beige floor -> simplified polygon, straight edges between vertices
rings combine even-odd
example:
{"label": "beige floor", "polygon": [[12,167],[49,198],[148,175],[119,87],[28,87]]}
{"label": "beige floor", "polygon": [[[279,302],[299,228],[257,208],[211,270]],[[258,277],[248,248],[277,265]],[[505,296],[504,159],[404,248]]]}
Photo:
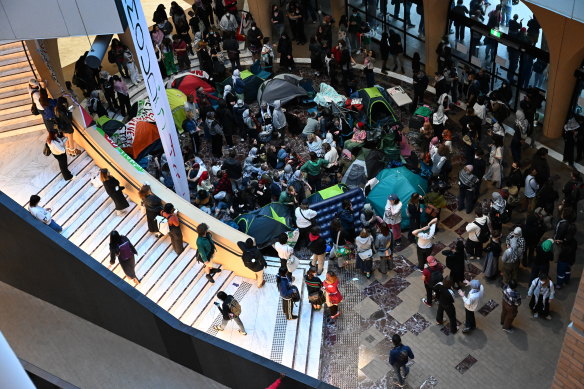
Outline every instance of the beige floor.
{"label": "beige floor", "polygon": [[78,317],[10,286],[0,281],[0,328],[13,349],[19,357],[72,384],[84,389],[125,388],[123,389],[198,388],[220,389],[226,387],[205,377]]}

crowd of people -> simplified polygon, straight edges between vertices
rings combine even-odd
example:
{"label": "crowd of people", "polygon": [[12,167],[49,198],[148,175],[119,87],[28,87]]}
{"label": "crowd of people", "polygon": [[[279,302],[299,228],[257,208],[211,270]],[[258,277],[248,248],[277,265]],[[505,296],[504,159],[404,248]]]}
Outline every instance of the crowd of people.
{"label": "crowd of people", "polygon": [[[169,19],[162,4],[155,11],[152,35],[163,76],[190,68],[189,53],[196,49],[200,67],[213,77],[219,76],[213,62],[219,61],[221,42],[231,64],[232,79],[221,97],[212,96],[200,90],[188,97],[184,124],[186,142],[182,143],[192,204],[208,214],[232,226],[235,217],[276,201],[292,208],[299,238],[293,247],[284,233],[266,247],[257,247],[253,239],[238,243],[244,265],[255,273],[257,287],[265,286],[266,253],[275,253],[282,263],[276,279],[285,318],[295,320],[294,305],[301,297],[292,277],[302,254],[311,258],[311,266],[304,278],[310,304],[315,311],[326,307],[326,315],[333,323],[341,313],[339,307],[343,300],[339,275],[354,268],[369,279],[375,271],[386,273],[392,268],[400,250],[410,243],[416,244],[415,268],[421,272],[426,293],[422,300],[428,307],[437,302],[436,322],[442,324],[447,313],[452,334],[457,332],[455,300],[460,294],[465,313],[464,333],[470,334],[476,326],[475,315],[483,300],[484,286],[477,280],[465,279],[466,264],[481,260],[487,283],[501,278],[502,300],[501,329],[510,332],[522,300],[517,290],[520,271],[529,272],[529,305],[534,317],[550,318],[550,303],[556,291],[568,284],[577,249],[575,218],[578,203],[584,194],[583,180],[575,169],[559,194],[548,163],[548,149],[540,147],[529,160],[524,153],[533,139],[534,116],[543,101],[537,89],[529,88],[515,113],[509,108],[512,94],[507,83],[492,91],[488,72],[467,68],[460,78],[446,41],[439,48],[438,70],[434,79],[436,94],[433,103],[424,93],[430,81],[418,63],[414,71],[414,100],[411,113],[423,106],[430,114],[412,116],[408,138],[414,144],[411,156],[406,157],[439,193],[458,185],[457,211],[476,216],[466,227],[468,238],[454,241],[451,250],[445,250],[445,267],[431,254],[441,213],[427,201],[423,192],[402,200],[392,192],[381,215],[368,205],[359,214],[360,229],[350,202],[345,201],[330,223],[330,239],[326,241],[317,222],[318,213],[309,207],[307,196],[338,182],[363,147],[380,148],[379,140],[369,140],[367,123],[355,120],[351,123],[327,109],[319,108],[303,121],[286,110],[279,101],[251,106],[242,101],[238,39],[244,25],[247,48],[266,66],[274,66],[271,39],[262,35],[249,13],[242,17],[233,1],[196,0],[186,19],[185,11],[173,1]],[[330,84],[348,94],[360,85],[373,86],[375,54],[354,40],[361,23],[354,14],[340,19],[336,43],[332,35],[334,19],[291,1],[286,13],[274,4],[271,19],[281,70],[294,70],[291,40],[306,44],[304,28],[308,16],[319,25],[316,34],[308,39],[312,70],[329,76]],[[161,234],[161,217],[178,255],[184,248],[179,222],[172,204],[166,204],[145,185],[140,191],[150,233]],[[129,111],[129,98],[124,79],[101,72],[93,85],[83,92],[96,99],[95,110],[104,104],[95,92],[101,87],[110,110]],[[57,160],[58,133],[67,134],[63,104],[46,100],[41,89],[31,79],[31,94],[38,110],[55,112],[53,119],[47,112],[48,147]],[[208,282],[222,269],[213,261],[216,250],[212,232],[203,222],[197,227],[197,260],[203,263]],[[127,238],[113,231],[110,237],[111,263],[117,257],[127,277],[139,284],[134,269],[136,251]],[[380,52],[385,72],[389,55],[393,57],[394,69],[403,68],[401,38],[391,31],[382,36]],[[222,323],[214,328],[219,332],[234,318],[242,335],[246,334],[238,301],[220,291]],[[414,354],[394,336],[390,363],[396,368],[399,384],[403,384],[404,365]],[[109,51],[123,78],[135,79],[127,48],[117,41]],[[101,172],[101,180],[121,213],[128,208],[120,184],[106,170]],[[172,189],[172,181],[164,155],[157,155],[148,170]],[[38,219],[59,232],[61,228],[51,219],[51,210],[40,207],[40,197],[31,196],[30,211]],[[353,77],[354,52],[365,48],[363,78]],[[556,283],[549,276],[554,255],[557,259]],[[406,213],[409,221],[408,235],[402,234],[402,217]],[[461,102],[466,106],[462,118],[454,120]],[[482,199],[484,184],[493,190],[487,199]],[[72,138],[66,137],[67,149],[76,152]],[[64,179],[70,179],[65,160],[62,169]],[[288,35],[284,17],[288,17],[292,35]],[[458,37],[465,33],[455,21]],[[386,129],[404,137],[399,129]],[[504,149],[510,143],[511,157]],[[216,99],[218,108],[214,109],[211,100]],[[507,127],[515,131],[508,137]]]}

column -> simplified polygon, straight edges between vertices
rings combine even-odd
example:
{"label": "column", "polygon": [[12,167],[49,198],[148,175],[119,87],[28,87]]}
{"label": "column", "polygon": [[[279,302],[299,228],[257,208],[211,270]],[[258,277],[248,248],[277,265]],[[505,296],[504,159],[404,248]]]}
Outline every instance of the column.
{"label": "column", "polygon": [[424,8],[425,38],[425,58],[426,56],[425,68],[426,74],[431,78],[437,70],[437,59],[436,49],[445,34],[448,21],[449,1],[441,0],[423,0]]}
{"label": "column", "polygon": [[[256,24],[262,32],[265,37],[271,37],[272,35],[271,11],[272,3],[268,1],[264,0],[247,0],[250,14],[251,13]],[[285,9],[281,7],[281,12],[284,11],[285,13]],[[276,41],[271,43],[277,43]]]}
{"label": "column", "polygon": [[576,83],[574,72],[581,64],[584,59],[584,41],[582,37],[584,33],[584,24],[532,4],[525,3],[531,9],[538,20],[546,37],[549,50],[549,68],[546,98],[546,107],[543,125],[543,134],[549,138],[556,138],[560,137],[569,112],[571,100]]}
{"label": "column", "polygon": [[[335,21],[335,28],[338,27],[338,21],[339,23],[341,17],[346,13],[346,4],[347,0],[330,0],[330,5],[331,15]],[[337,39],[332,39],[335,40]]]}

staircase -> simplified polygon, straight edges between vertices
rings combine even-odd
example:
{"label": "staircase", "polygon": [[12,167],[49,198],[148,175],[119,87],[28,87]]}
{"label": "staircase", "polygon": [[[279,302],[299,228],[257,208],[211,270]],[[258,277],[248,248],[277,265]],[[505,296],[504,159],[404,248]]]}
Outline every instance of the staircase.
{"label": "staircase", "polygon": [[[136,259],[136,274],[141,281],[137,289],[185,324],[191,326],[307,374],[318,379],[323,320],[323,312],[313,312],[307,298],[303,277],[309,265],[307,260],[302,261],[298,269],[294,273],[295,283],[303,295],[295,310],[299,320],[288,321],[284,318],[275,281],[275,276],[280,265],[279,258],[268,258],[269,267],[265,271],[266,285],[259,290],[255,285],[255,281],[237,276],[233,272],[224,270],[215,275],[215,283],[208,283],[201,265],[195,259],[195,250],[189,246],[178,256],[172,248],[169,237],[158,238],[147,230],[146,219],[139,206],[131,202],[127,214],[120,216],[115,215],[113,203],[102,186],[96,187],[90,181],[99,171],[88,154],[84,153],[69,161],[69,169],[77,178],[68,182],[58,174],[38,193],[41,198],[41,206],[52,208],[55,221],[63,227],[62,235],[82,249],[121,278],[126,278],[119,264],[109,266],[109,233],[115,229],[121,234],[127,236],[138,252]],[[221,323],[221,317],[214,304],[216,293],[221,290],[233,295],[241,302],[243,312],[241,318],[248,333],[247,337],[239,334],[235,323],[230,323],[225,330],[218,333],[213,326]]]}
{"label": "staircase", "polygon": [[29,79],[35,77],[27,60],[26,54],[21,41],[0,44],[0,138],[25,133],[37,131],[45,129],[41,116],[36,116],[32,115],[30,110],[31,104],[31,99],[28,93],[27,88]]}

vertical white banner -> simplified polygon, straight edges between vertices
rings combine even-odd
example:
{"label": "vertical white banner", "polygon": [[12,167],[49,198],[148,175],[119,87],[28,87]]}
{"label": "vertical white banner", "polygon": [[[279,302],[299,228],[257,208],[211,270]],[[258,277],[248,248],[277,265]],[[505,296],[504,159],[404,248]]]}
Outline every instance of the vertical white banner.
{"label": "vertical white banner", "polygon": [[189,192],[181,149],[171,110],[165,90],[164,84],[156,58],[152,42],[140,0],[121,0],[133,40],[141,70],[157,125],[161,140],[173,180],[175,192],[190,202]]}

